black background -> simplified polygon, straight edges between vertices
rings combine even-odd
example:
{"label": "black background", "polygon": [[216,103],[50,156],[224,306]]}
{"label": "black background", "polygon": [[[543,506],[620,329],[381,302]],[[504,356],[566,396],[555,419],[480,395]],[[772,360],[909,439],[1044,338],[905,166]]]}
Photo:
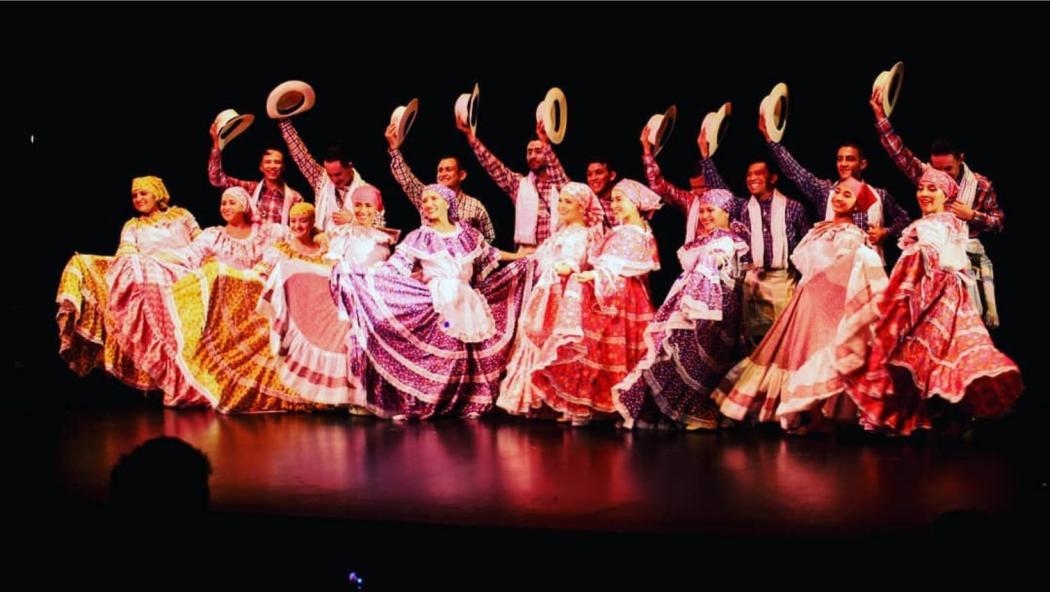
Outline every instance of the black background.
{"label": "black background", "polygon": [[[889,189],[913,217],[918,215],[913,189],[879,145],[868,100],[874,76],[900,59],[906,66],[903,94],[891,121],[910,147],[925,160],[932,138],[946,135],[962,145],[971,168],[992,178],[1007,218],[1005,233],[984,239],[995,266],[1002,328],[992,334],[998,345],[1020,363],[1030,390],[1020,407],[1036,405],[1035,342],[1041,322],[1040,276],[1044,272],[1045,108],[1039,35],[1033,10],[1023,6],[869,5],[619,5],[615,4],[411,5],[262,4],[252,5],[25,5],[12,21],[20,36],[5,41],[19,79],[7,96],[23,102],[7,116],[16,155],[10,174],[19,193],[10,197],[9,219],[29,255],[13,258],[18,285],[11,311],[17,335],[30,337],[15,354],[15,365],[30,376],[62,373],[53,323],[53,296],[63,264],[73,252],[113,253],[122,224],[134,214],[129,198],[130,178],[148,173],[163,177],[176,204],[192,210],[202,227],[222,223],[217,208],[220,191],[207,183],[208,127],[220,109],[256,114],[256,123],[223,152],[227,173],[256,180],[260,152],[269,145],[284,148],[275,122],[265,116],[265,98],[275,85],[287,79],[307,80],[317,91],[317,106],[294,121],[316,157],[328,143],[343,143],[363,177],[383,190],[390,225],[410,231],[419,219],[391,176],[383,132],[393,108],[417,96],[421,102],[419,118],[402,150],[419,177],[432,181],[438,157],[448,152],[464,156],[469,176],[464,188],[487,204],[495,223],[500,247],[511,247],[513,206],[480,167],[451,117],[455,99],[479,81],[482,91],[478,136],[513,169],[525,171],[524,146],[533,129],[535,107],[550,86],[560,86],[569,98],[568,135],[556,150],[573,180],[585,180],[585,160],[592,154],[609,155],[625,176],[644,180],[638,135],[650,115],[677,104],[679,124],[659,160],[668,179],[686,186],[689,167],[697,158],[696,136],[701,118],[727,100],[735,105],[729,134],[714,159],[726,180],[741,194],[746,163],[768,155],[756,126],[758,101],[780,80],[788,83],[791,95],[790,121],[784,143],[814,174],[834,178],[834,154],[840,140],[858,139],[869,154],[868,181]],[[659,303],[679,269],[674,254],[684,236],[684,213],[667,206],[654,219],[664,269],[653,276],[654,302]],[[310,199],[312,193],[289,158],[288,181]],[[800,193],[784,178],[779,186],[790,196]]]}

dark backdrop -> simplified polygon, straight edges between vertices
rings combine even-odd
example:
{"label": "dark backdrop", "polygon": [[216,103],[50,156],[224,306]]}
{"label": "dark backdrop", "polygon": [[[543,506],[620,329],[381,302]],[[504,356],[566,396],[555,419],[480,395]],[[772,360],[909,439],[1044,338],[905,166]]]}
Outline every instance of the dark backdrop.
{"label": "dark backdrop", "polygon": [[[791,94],[790,123],[784,142],[800,161],[821,177],[834,177],[834,154],[839,141],[856,138],[869,153],[868,180],[891,191],[913,217],[919,214],[913,190],[879,145],[867,100],[874,77],[900,59],[907,65],[903,93],[892,121],[909,146],[925,160],[932,138],[949,135],[964,147],[971,168],[992,178],[1007,216],[1005,233],[984,240],[995,265],[1003,327],[992,334],[998,345],[1021,364],[1029,390],[1021,409],[1042,408],[1036,327],[1042,326],[1045,215],[1043,138],[1046,131],[1040,41],[1033,10],[1022,6],[890,5],[574,5],[265,5],[21,6],[11,21],[17,33],[4,42],[17,77],[7,96],[24,102],[7,117],[14,146],[9,221],[29,256],[13,258],[16,286],[10,312],[18,342],[13,365],[28,378],[68,374],[56,354],[53,296],[63,264],[73,252],[113,253],[122,223],[134,214],[129,201],[130,178],[148,173],[163,177],[176,204],[192,210],[203,227],[220,223],[217,190],[207,183],[208,128],[216,113],[228,107],[256,114],[256,123],[224,151],[226,172],[254,180],[262,148],[283,145],[275,123],[265,116],[265,98],[275,85],[290,78],[308,81],[318,93],[316,107],[294,121],[317,157],[329,142],[344,143],[362,176],[384,192],[389,224],[409,231],[419,219],[391,176],[383,132],[393,108],[417,96],[421,103],[419,118],[403,150],[418,176],[432,181],[438,156],[450,152],[467,157],[467,191],[485,201],[496,225],[499,247],[510,248],[514,215],[510,200],[490,181],[453,125],[452,106],[457,96],[479,81],[482,91],[478,136],[513,169],[524,170],[524,146],[534,127],[534,108],[550,86],[561,86],[569,100],[567,140],[555,148],[573,179],[582,181],[588,155],[608,154],[628,178],[644,179],[637,136],[650,115],[677,104],[679,124],[659,161],[668,179],[684,186],[697,153],[695,138],[703,115],[727,100],[735,105],[729,134],[715,158],[723,175],[740,194],[747,162],[768,155],[756,126],[758,102],[776,82],[787,81]],[[684,214],[668,206],[654,218],[664,269],[653,277],[654,300],[658,304],[679,270],[674,254],[684,238]],[[289,159],[288,180],[308,197],[312,193]],[[779,187],[795,197],[799,191],[784,179]]]}

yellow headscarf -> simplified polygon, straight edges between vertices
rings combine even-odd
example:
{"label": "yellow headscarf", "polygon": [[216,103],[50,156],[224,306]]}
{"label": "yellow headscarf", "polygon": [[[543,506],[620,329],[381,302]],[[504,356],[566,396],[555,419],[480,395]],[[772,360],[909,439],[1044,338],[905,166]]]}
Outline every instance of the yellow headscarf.
{"label": "yellow headscarf", "polygon": [[316,216],[315,208],[312,204],[305,202],[299,202],[290,207],[289,216],[303,216],[305,215]]}
{"label": "yellow headscarf", "polygon": [[141,189],[147,190],[157,198],[157,203],[158,209],[163,210],[167,209],[170,200],[170,196],[162,179],[155,176],[133,177],[131,192]]}

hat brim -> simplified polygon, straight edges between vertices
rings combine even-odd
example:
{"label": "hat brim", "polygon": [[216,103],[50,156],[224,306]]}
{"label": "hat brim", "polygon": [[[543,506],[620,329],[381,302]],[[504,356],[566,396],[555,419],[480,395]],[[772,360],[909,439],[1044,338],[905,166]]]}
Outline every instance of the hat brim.
{"label": "hat brim", "polygon": [[220,126],[217,133],[220,150],[224,149],[230,142],[251,126],[254,121],[255,116],[251,114],[244,114],[232,118]]}
{"label": "hat brim", "polygon": [[708,157],[713,156],[723,139],[728,128],[729,123],[730,103],[724,103],[718,111],[708,113],[703,120],[701,127],[701,133],[708,143],[709,149]]}
{"label": "hat brim", "polygon": [[476,134],[478,122],[478,108],[480,96],[479,84],[475,83],[472,93],[463,93],[457,99],[454,109],[454,113],[458,120],[463,121],[470,127],[472,134]]}
{"label": "hat brim", "polygon": [[405,106],[400,106],[394,110],[391,119],[391,123],[396,125],[395,134],[397,148],[402,145],[415,121],[418,113],[418,99],[414,98]]}
{"label": "hat brim", "polygon": [[480,91],[479,86],[476,82],[472,91],[468,105],[467,112],[467,122],[473,133],[475,133],[478,125],[478,117],[480,97]]}
{"label": "hat brim", "polygon": [[897,62],[890,70],[881,72],[873,85],[873,89],[881,89],[882,108],[887,118],[892,114],[898,102],[903,83],[904,69],[903,62]]}
{"label": "hat brim", "polygon": [[784,83],[779,83],[773,89],[763,100],[760,107],[765,124],[766,132],[772,142],[780,142],[785,134],[787,124],[789,103],[788,96],[788,86]]}
{"label": "hat brim", "polygon": [[648,139],[652,149],[653,156],[658,155],[666,145],[673,131],[676,122],[677,114],[677,109],[674,104],[664,112],[666,113],[653,115],[650,119],[648,124],[649,130],[649,135]]}
{"label": "hat brim", "polygon": [[551,143],[556,144],[560,144],[564,139],[567,127],[567,103],[565,95],[561,89],[555,87],[550,89],[546,95],[542,104],[547,106],[543,110],[543,120],[544,128]]}
{"label": "hat brim", "polygon": [[269,95],[267,101],[267,113],[270,118],[279,119],[287,118],[310,110],[315,104],[315,93],[310,85],[301,81],[287,81],[277,86]]}

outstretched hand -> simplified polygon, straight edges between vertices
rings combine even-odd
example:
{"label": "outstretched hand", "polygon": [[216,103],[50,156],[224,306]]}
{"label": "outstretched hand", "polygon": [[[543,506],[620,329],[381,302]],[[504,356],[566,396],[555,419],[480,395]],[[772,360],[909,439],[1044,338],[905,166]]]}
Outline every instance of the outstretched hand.
{"label": "outstretched hand", "polygon": [[760,105],[759,114],[758,127],[765,140],[767,143],[771,140],[766,126],[765,115],[764,109]]}
{"label": "outstretched hand", "polygon": [[886,117],[885,111],[883,106],[882,93],[881,89],[875,88],[872,92],[869,103],[877,119],[882,119]]}
{"label": "outstretched hand", "polygon": [[697,141],[698,147],[702,158],[706,160],[710,158],[710,148],[709,143],[706,136],[706,128],[702,127],[698,136]]}
{"label": "outstretched hand", "polygon": [[391,123],[386,129],[384,134],[387,141],[390,149],[393,150],[397,148],[397,129],[395,124]]}
{"label": "outstretched hand", "polygon": [[456,127],[463,133],[467,136],[468,140],[474,140],[475,135],[469,124],[461,119],[457,113],[455,116]]}
{"label": "outstretched hand", "polygon": [[643,155],[648,156],[652,156],[652,145],[649,139],[650,128],[647,124],[643,129],[640,137],[640,141],[642,146],[643,151]]}
{"label": "outstretched hand", "polygon": [[545,127],[544,123],[542,119],[536,123],[536,134],[539,139],[544,145],[549,144],[549,139]]}

